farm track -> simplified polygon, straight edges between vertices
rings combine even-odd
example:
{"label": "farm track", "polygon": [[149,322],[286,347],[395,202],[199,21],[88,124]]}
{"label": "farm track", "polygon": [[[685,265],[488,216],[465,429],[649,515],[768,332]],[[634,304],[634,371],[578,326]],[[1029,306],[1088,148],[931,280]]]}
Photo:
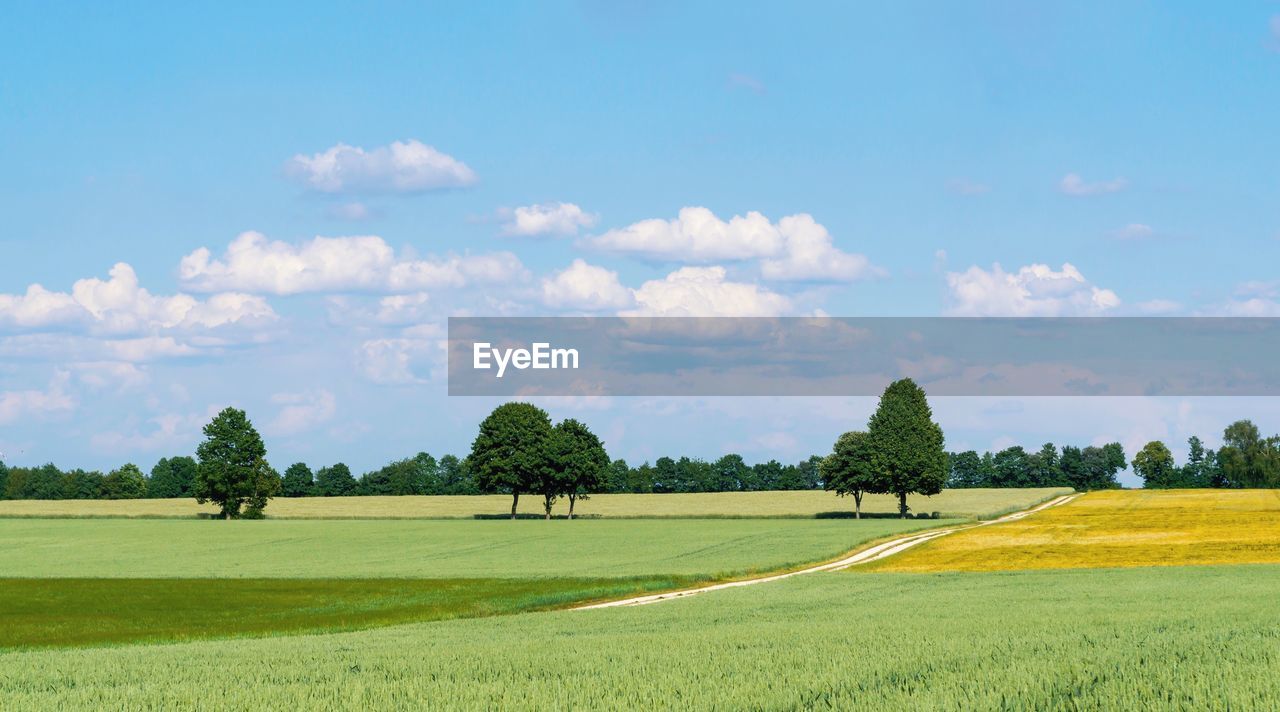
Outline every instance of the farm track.
{"label": "farm track", "polygon": [[842,559],[794,571],[676,591],[641,596],[575,607],[569,610],[585,610],[644,605],[683,598],[714,591],[766,583],[802,575],[828,571],[837,571],[889,557],[928,541],[961,531],[1019,520],[1046,509],[1063,505],[1081,496],[1077,493],[1058,497],[1031,508],[974,524],[928,531],[897,537],[858,551]]}

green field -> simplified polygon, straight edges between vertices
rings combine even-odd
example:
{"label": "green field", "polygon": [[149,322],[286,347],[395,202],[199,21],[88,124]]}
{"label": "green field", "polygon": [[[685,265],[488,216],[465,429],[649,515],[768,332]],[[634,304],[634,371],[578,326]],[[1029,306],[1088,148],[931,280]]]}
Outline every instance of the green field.
{"label": "green field", "polygon": [[[578,505],[575,513],[587,517],[628,518],[671,517],[816,517],[852,514],[853,500],[822,491],[785,491],[676,494],[631,494],[595,495]],[[504,495],[482,496],[395,496],[273,499],[266,511],[269,518],[301,519],[395,519],[502,517],[510,513],[511,497]],[[193,499],[164,500],[28,500],[0,501],[0,517],[193,517],[216,513],[215,507],[198,505]],[[913,512],[939,512],[945,518],[988,518],[1021,509],[1071,491],[1063,488],[1033,489],[951,489],[933,497],[911,496],[908,501]],[[897,500],[891,495],[866,495],[863,511],[883,515],[897,513]],[[543,515],[541,497],[523,496],[518,511],[527,516]],[[558,517],[567,513],[567,502],[559,501],[553,511]]]}
{"label": "green field", "polygon": [[110,648],[5,653],[0,658],[0,696],[7,708],[167,708],[197,705],[230,708],[574,708],[1149,709],[1277,709],[1280,701],[1280,609],[1275,604],[1280,566],[1219,567],[961,574],[819,574],[653,606],[583,612],[567,611],[389,627],[353,633]]}
{"label": "green field", "polygon": [[656,574],[719,577],[780,569],[832,558],[865,542],[901,532],[946,524],[948,520],[829,520],[799,519],[507,521],[265,521],[0,519],[0,570],[4,576],[26,578],[60,577],[439,578],[518,578],[631,576]]}

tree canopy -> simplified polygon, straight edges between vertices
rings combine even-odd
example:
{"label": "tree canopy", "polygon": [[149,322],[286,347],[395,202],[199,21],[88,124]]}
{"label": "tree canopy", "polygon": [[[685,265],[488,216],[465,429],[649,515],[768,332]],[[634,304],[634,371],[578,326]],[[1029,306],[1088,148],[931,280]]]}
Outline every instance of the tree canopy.
{"label": "tree canopy", "polygon": [[549,416],[545,411],[529,403],[511,402],[500,405],[480,424],[479,433],[473,443],[468,462],[476,477],[479,487],[485,492],[506,492],[512,495],[511,519],[516,519],[519,494],[537,491],[541,485],[554,475],[552,459],[552,428]]}
{"label": "tree canopy", "polygon": [[261,437],[243,410],[227,407],[202,429],[206,439],[197,447],[198,464],[195,481],[194,493],[199,503],[212,502],[218,506],[223,519],[239,518],[244,506],[252,498],[264,508],[269,494],[265,494],[270,488],[260,481],[268,467],[266,463],[266,449]]}
{"label": "tree canopy", "polygon": [[874,467],[868,433],[860,431],[852,431],[842,434],[836,441],[832,453],[821,460],[820,469],[825,490],[834,491],[839,495],[851,495],[855,503],[855,518],[861,518],[861,505],[864,494],[869,493],[885,492],[887,483],[879,477]]}
{"label": "tree canopy", "polygon": [[896,381],[887,387],[868,425],[868,442],[872,467],[883,482],[884,491],[898,495],[900,516],[907,517],[909,510],[905,499],[909,493],[932,495],[941,492],[946,482],[948,471],[942,429],[934,422],[924,391],[909,378]]}

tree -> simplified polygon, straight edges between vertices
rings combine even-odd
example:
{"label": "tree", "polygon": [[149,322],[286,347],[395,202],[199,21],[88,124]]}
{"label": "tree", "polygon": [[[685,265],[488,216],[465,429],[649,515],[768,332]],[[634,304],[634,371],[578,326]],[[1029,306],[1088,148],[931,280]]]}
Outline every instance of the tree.
{"label": "tree", "polygon": [[104,478],[102,485],[103,496],[108,499],[134,499],[146,497],[146,480],[141,470],[134,463],[127,463],[118,469],[111,472]]}
{"label": "tree", "polygon": [[356,494],[358,485],[349,468],[345,463],[340,462],[328,467],[323,467],[316,474],[316,495],[324,497],[351,496]]}
{"label": "tree", "polygon": [[279,494],[281,487],[281,476],[263,459],[259,459],[255,464],[250,490],[247,498],[243,517],[250,519],[262,519],[269,499]]}
{"label": "tree", "polygon": [[281,490],[281,494],[285,497],[305,497],[311,495],[315,486],[313,472],[304,462],[296,462],[288,467],[284,473]]}
{"label": "tree", "polygon": [[3,461],[0,461],[0,499],[4,499],[7,486],[9,472],[8,468]]}
{"label": "tree", "polygon": [[744,490],[752,472],[741,456],[737,454],[727,454],[718,459],[713,465],[713,473],[714,491],[724,492],[731,491],[740,491]]}
{"label": "tree", "polygon": [[152,469],[147,489],[149,498],[178,498],[191,496],[197,467],[195,460],[186,456],[170,458],[161,458]]}
{"label": "tree", "polygon": [[[103,489],[104,477],[100,472],[75,469],[64,474],[62,482],[62,497],[68,499],[100,499],[103,495]],[[148,486],[148,495],[150,490]]]}
{"label": "tree", "polygon": [[909,378],[896,381],[886,388],[867,428],[871,463],[885,491],[898,495],[900,516],[906,518],[908,514],[907,495],[911,492],[928,496],[942,492],[947,476],[947,463],[942,430],[932,419],[932,414],[923,390]]}
{"label": "tree", "polygon": [[1028,455],[1021,446],[1011,446],[995,454],[993,458],[994,477],[990,486],[1004,488],[1028,487],[1030,480]]}
{"label": "tree", "polygon": [[199,503],[211,502],[219,506],[222,519],[238,518],[245,503],[258,492],[258,481],[266,456],[266,448],[260,436],[243,410],[227,407],[202,429],[206,438],[197,448],[198,465],[196,473],[194,493]]}
{"label": "tree", "polygon": [[976,451],[970,450],[964,452],[951,454],[948,458],[950,469],[950,478],[948,482],[948,487],[955,488],[968,488],[981,487],[987,484],[982,478],[982,461]]}
{"label": "tree", "polygon": [[834,444],[832,453],[825,457],[820,465],[824,486],[827,491],[834,491],[840,496],[849,495],[853,497],[855,504],[855,518],[860,519],[860,512],[863,495],[869,492],[886,492],[885,485],[877,475],[873,461],[868,433],[857,431],[843,433]]}
{"label": "tree", "polygon": [[520,493],[535,491],[551,469],[551,452],[552,428],[549,417],[545,411],[529,403],[512,402],[498,406],[480,425],[479,433],[473,443],[468,462],[475,474],[479,487],[486,492],[508,492],[512,494],[511,519],[516,518]]}
{"label": "tree", "polygon": [[442,494],[451,495],[470,495],[479,494],[481,491],[466,461],[460,459],[453,455],[444,455],[439,459],[437,471]]}
{"label": "tree", "polygon": [[1164,443],[1160,441],[1150,441],[1133,457],[1132,466],[1135,474],[1143,479],[1145,488],[1156,489],[1170,488],[1177,485],[1178,473],[1172,454]]}
{"label": "tree", "polygon": [[1213,486],[1209,483],[1210,467],[1210,453],[1206,451],[1201,440],[1196,436],[1191,436],[1188,441],[1188,462],[1179,470],[1178,479],[1178,486],[1190,488],[1200,488]]}
{"label": "tree", "polygon": [[[553,428],[553,467],[557,484],[557,492],[566,495],[569,501],[568,518],[572,520],[576,501],[586,499],[589,493],[598,491],[602,488],[610,462],[601,441],[587,426],[574,419],[565,419]],[[555,498],[547,498],[545,502],[546,518],[550,518],[551,505]]]}
{"label": "tree", "polygon": [[1115,489],[1119,487],[1115,474],[1126,467],[1126,460],[1122,444],[1113,441],[1101,447],[1089,446],[1080,451],[1083,476],[1082,480],[1072,485],[1075,489],[1084,490]]}
{"label": "tree", "polygon": [[1245,488],[1266,488],[1280,486],[1280,437],[1262,438],[1256,426],[1250,420],[1241,420],[1233,423],[1224,430],[1223,443],[1217,454],[1217,461],[1221,470],[1222,477],[1230,487]]}

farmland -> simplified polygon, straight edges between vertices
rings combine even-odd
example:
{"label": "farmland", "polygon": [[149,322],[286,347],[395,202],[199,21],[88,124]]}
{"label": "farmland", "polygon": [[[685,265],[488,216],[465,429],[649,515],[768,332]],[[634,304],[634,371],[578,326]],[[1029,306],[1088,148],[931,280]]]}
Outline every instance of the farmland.
{"label": "farmland", "polygon": [[[741,492],[676,494],[600,494],[578,504],[574,513],[586,517],[625,518],[702,517],[816,517],[852,514],[853,501],[822,491]],[[267,510],[269,519],[411,519],[501,517],[510,513],[511,497],[504,495],[475,496],[393,496],[274,498]],[[199,505],[193,499],[133,500],[24,500],[0,501],[0,517],[85,517],[192,518],[217,512],[212,505]],[[932,497],[911,495],[908,500],[913,512],[938,512],[945,518],[990,518],[1006,512],[1018,510],[1070,491],[1063,488],[1031,488],[1027,489],[951,489]],[[890,495],[866,495],[862,511],[882,515],[897,513],[897,501]],[[519,512],[525,516],[542,516],[541,499],[528,496],[521,498]],[[560,500],[552,511],[555,516],[567,515],[567,502]]]}
{"label": "farmland", "polygon": [[58,707],[160,708],[164,707],[377,708],[447,705],[457,708],[656,708],[676,705],[691,709],[820,707],[886,709],[1060,708],[1064,709],[1215,708],[1275,709],[1280,703],[1280,611],[1274,605],[1280,567],[1264,566],[923,575],[829,573],[654,606],[584,612],[555,612],[388,627],[354,633],[178,644],[5,653],[0,668],[0,694],[14,709]]}
{"label": "farmland", "polygon": [[1137,490],[1096,492],[1079,497],[1066,506],[1051,509],[1022,520],[996,526],[977,528],[932,541],[875,565],[879,570],[905,572],[958,571],[987,571],[1031,569],[1280,563],[1280,490]]}

